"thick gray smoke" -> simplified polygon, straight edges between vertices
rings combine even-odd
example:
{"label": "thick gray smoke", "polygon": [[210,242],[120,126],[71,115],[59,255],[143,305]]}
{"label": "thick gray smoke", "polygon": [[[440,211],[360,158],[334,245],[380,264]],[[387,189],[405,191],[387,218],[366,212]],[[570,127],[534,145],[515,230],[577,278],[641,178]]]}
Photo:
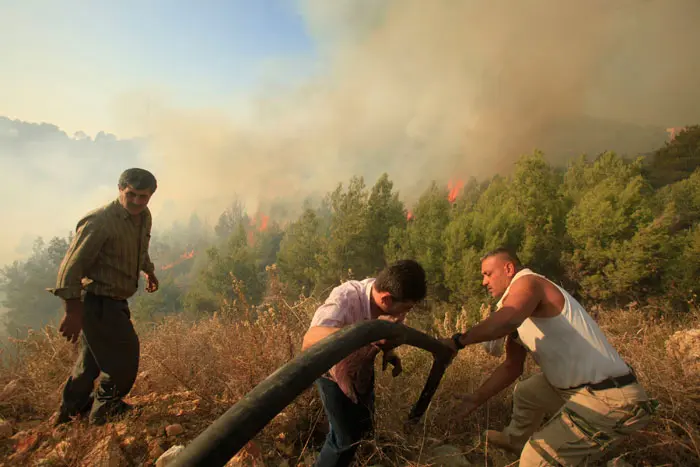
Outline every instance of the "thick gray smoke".
{"label": "thick gray smoke", "polygon": [[0,266],[28,255],[37,236],[43,236],[47,242],[51,236],[67,236],[84,213],[116,197],[118,175],[124,167],[140,164],[138,143],[134,141],[123,141],[110,134],[100,133],[93,138],[80,134],[70,136],[54,125],[28,123],[0,117],[0,202],[2,207],[3,223],[0,247]]}
{"label": "thick gray smoke", "polygon": [[[354,175],[363,175],[370,184],[383,172],[388,172],[407,201],[412,201],[433,178],[446,184],[448,178],[483,177],[510,170],[515,158],[540,147],[554,162],[583,151],[593,154],[611,148],[634,155],[656,148],[666,140],[665,127],[700,123],[700,0],[595,0],[581,1],[535,0],[303,0],[300,7],[318,47],[319,63],[314,75],[289,83],[284,72],[272,77],[279,86],[261,86],[242,99],[239,108],[187,110],[175,108],[165,100],[139,99],[139,90],[121,102],[120,124],[151,139],[142,159],[132,159],[155,172],[161,185],[152,205],[158,227],[196,211],[211,222],[235,196],[245,201],[251,211],[267,209],[275,199],[297,208],[307,196],[324,193]],[[34,205],[10,206],[9,225],[42,222],[64,228],[71,229],[79,213],[116,194],[113,180],[91,177],[87,166],[68,162],[58,153],[51,164],[36,168],[41,177],[12,175],[8,160],[2,160],[7,200],[11,193],[34,196]],[[128,165],[119,163],[112,167],[111,178]],[[73,208],[70,212],[54,209],[55,203]]]}
{"label": "thick gray smoke", "polygon": [[173,199],[180,208],[219,210],[235,192],[252,203],[277,198],[300,200],[309,193],[324,192],[353,175],[364,175],[370,184],[385,170],[410,200],[432,179],[481,177],[509,170],[515,157],[539,147],[554,161],[585,151],[593,153],[612,148],[633,155],[646,152],[664,143],[666,127],[700,122],[700,54],[693,44],[700,44],[700,2],[694,0],[643,1],[635,0],[568,2],[553,0],[506,1],[480,0],[346,0],[340,1],[306,0],[302,7],[311,33],[316,37],[323,70],[302,84],[283,91],[264,89],[250,99],[246,118],[225,118],[220,114],[151,107],[149,126],[153,136],[152,159],[165,183],[161,196]]}

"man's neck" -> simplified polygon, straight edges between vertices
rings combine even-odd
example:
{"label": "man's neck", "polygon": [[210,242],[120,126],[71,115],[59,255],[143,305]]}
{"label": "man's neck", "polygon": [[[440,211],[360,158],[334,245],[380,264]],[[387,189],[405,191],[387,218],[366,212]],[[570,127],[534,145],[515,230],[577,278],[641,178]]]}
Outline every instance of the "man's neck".
{"label": "man's neck", "polygon": [[370,295],[370,312],[372,319],[377,319],[382,313],[382,311],[377,304],[374,296],[375,290],[373,286]]}

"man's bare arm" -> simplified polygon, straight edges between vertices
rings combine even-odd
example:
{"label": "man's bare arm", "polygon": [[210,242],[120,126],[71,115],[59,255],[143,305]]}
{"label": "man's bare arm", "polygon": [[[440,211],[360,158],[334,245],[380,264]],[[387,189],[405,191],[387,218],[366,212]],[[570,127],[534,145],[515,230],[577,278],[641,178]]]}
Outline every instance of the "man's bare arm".
{"label": "man's bare arm", "polygon": [[524,368],[524,364],[527,354],[526,349],[517,343],[509,336],[506,342],[506,358],[503,362],[480,387],[473,395],[472,399],[477,407],[481,405],[494,396],[512,384],[516,379],[522,375]]}
{"label": "man's bare arm", "polygon": [[318,326],[313,326],[308,330],[304,336],[302,344],[302,351],[306,350],[317,342],[334,333],[342,329],[338,327]]}
{"label": "man's bare arm", "polygon": [[543,295],[542,287],[534,278],[526,276],[514,282],[500,309],[478,324],[471,328],[461,336],[460,341],[465,346],[477,343],[494,340],[508,335],[517,329],[534,311],[542,299]]}

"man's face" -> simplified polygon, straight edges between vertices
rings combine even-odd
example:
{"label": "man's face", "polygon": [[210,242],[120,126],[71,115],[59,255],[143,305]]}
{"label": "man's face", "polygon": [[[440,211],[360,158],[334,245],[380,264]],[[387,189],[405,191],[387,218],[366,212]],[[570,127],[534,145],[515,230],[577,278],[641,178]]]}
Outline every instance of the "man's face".
{"label": "man's face", "polygon": [[381,311],[382,316],[389,317],[391,321],[396,321],[405,317],[408,312],[415,306],[415,302],[395,302],[388,292],[380,292],[379,300],[377,300],[377,304]]}
{"label": "man's face", "polygon": [[153,193],[150,189],[138,190],[128,185],[125,189],[119,189],[119,199],[122,206],[132,215],[137,215],[144,211]]}
{"label": "man's face", "polygon": [[494,297],[499,297],[504,294],[512,279],[516,273],[515,265],[505,257],[500,255],[496,255],[485,259],[481,265],[481,270],[483,278],[482,285],[486,287],[490,294]]}

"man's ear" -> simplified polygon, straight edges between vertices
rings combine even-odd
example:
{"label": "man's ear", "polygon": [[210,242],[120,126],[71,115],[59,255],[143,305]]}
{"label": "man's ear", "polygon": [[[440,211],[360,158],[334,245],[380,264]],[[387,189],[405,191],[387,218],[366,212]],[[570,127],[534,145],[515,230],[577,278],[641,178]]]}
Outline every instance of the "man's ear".
{"label": "man's ear", "polygon": [[390,308],[393,302],[393,300],[391,296],[388,292],[381,292],[380,298],[381,304],[383,309],[386,310]]}

